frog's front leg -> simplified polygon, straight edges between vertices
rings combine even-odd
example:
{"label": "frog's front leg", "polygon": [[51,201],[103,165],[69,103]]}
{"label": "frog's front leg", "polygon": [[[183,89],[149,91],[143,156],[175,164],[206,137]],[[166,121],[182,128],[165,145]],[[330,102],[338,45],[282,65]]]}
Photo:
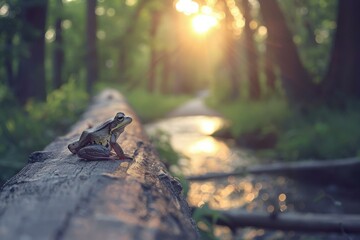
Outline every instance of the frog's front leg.
{"label": "frog's front leg", "polygon": [[113,159],[115,158],[111,157],[111,153],[109,149],[101,145],[90,145],[80,149],[77,153],[78,156],[83,159],[90,160],[115,160]]}
{"label": "frog's front leg", "polygon": [[110,139],[110,144],[112,148],[115,152],[119,159],[120,160],[132,160],[132,158],[131,157],[126,155],[119,144],[116,141],[116,136],[114,135],[112,135]]}

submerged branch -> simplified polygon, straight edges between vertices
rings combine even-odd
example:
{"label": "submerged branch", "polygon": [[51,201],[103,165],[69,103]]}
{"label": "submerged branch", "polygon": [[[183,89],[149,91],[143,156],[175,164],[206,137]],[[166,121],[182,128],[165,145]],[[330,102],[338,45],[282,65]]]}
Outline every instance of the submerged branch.
{"label": "submerged branch", "polygon": [[360,233],[360,215],[336,214],[326,214],[280,213],[276,215],[264,213],[251,213],[244,211],[231,211],[219,211],[221,217],[216,222],[216,224],[226,226],[232,229],[243,227],[251,227],[289,231],[319,232],[349,233]]}
{"label": "submerged branch", "polygon": [[342,159],[322,161],[305,161],[286,163],[276,163],[259,165],[244,167],[238,171],[223,173],[209,173],[204,175],[192,176],[187,177],[187,180],[192,181],[201,181],[217,179],[226,178],[232,176],[243,176],[247,174],[281,174],[293,176],[305,176],[312,175],[318,178],[318,174],[325,173],[332,176],[341,175],[346,175],[351,172],[355,172],[359,173],[360,167],[360,158],[348,158],[346,159]]}

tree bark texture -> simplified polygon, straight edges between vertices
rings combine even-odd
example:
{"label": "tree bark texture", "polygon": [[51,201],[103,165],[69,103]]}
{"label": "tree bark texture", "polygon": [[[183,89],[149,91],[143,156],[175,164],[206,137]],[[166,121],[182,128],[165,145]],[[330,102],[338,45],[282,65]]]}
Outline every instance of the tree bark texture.
{"label": "tree bark texture", "polygon": [[48,0],[39,0],[30,4],[26,1],[22,0],[21,16],[23,25],[21,31],[21,42],[25,49],[19,62],[18,75],[15,90],[15,92],[20,102],[25,103],[30,98],[34,98],[40,100],[44,100],[46,96],[45,67],[44,68],[45,52],[45,34]]}
{"label": "tree bark texture", "polygon": [[[67,239],[145,239],[197,239],[198,235],[196,227],[191,217],[189,208],[184,198],[181,194],[181,184],[169,174],[161,162],[147,138],[138,119],[126,103],[126,100],[115,91],[108,90],[100,94],[82,118],[67,135],[59,138],[49,145],[43,151],[30,154],[29,163],[15,176],[4,185],[0,194],[0,239],[54,239],[58,240]],[[70,153],[66,146],[71,142],[78,139],[81,132],[89,127],[103,122],[120,111],[132,117],[133,121],[125,130],[119,139],[120,144],[126,153],[132,157],[132,161],[85,161]]]}

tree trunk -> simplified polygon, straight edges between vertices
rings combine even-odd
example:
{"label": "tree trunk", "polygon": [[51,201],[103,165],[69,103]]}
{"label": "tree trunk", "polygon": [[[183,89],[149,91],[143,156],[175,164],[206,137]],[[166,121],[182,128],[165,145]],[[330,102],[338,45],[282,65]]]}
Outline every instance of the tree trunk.
{"label": "tree trunk", "polygon": [[360,99],[360,69],[358,65],[360,61],[360,32],[356,30],[358,27],[357,25],[360,20],[360,15],[358,11],[360,8],[360,1],[356,0],[339,0],[337,23],[337,28],[332,51],[328,71],[323,81],[322,88],[324,100],[334,102],[344,102],[346,98]]}
{"label": "tree trunk", "polygon": [[247,59],[247,66],[248,76],[250,95],[250,99],[255,100],[260,99],[260,89],[258,71],[258,56],[254,41],[253,31],[250,27],[250,23],[252,19],[250,12],[251,11],[248,0],[242,0],[241,3],[242,3],[241,7],[244,19],[246,23],[244,28],[245,44]]}
{"label": "tree trunk", "polygon": [[147,87],[149,92],[154,92],[156,87],[156,68],[158,59],[158,54],[156,44],[156,36],[158,29],[160,21],[161,15],[160,11],[153,11],[152,14],[151,24],[150,29],[149,36],[151,43],[150,63],[149,64],[149,74]]}
{"label": "tree trunk", "polygon": [[298,53],[297,48],[292,39],[292,35],[286,24],[285,18],[276,0],[260,0],[261,12],[265,24],[268,30],[268,34],[269,42],[274,50],[274,54],[281,71],[283,87],[291,103],[298,105],[305,105],[310,103],[315,99],[316,87],[313,83],[309,74],[302,64]]}
{"label": "tree trunk", "polygon": [[224,43],[225,50],[224,48],[225,56],[225,63],[227,66],[226,68],[228,72],[230,80],[230,101],[238,98],[240,94],[240,80],[239,75],[237,70],[238,68],[238,64],[237,60],[239,59],[237,48],[237,42],[234,35],[233,30],[233,22],[234,20],[228,8],[225,8],[225,23],[224,30],[225,32],[224,37],[225,45]]}
{"label": "tree trunk", "polygon": [[169,86],[170,80],[170,74],[172,65],[171,63],[172,57],[171,59],[170,54],[167,49],[163,51],[162,62],[162,71],[161,86],[160,86],[162,94],[166,94],[170,92]]}
{"label": "tree trunk", "polygon": [[13,39],[14,33],[13,35],[12,31],[9,31],[5,33],[5,51],[4,62],[7,81],[8,86],[13,90],[14,84],[14,80],[13,61]]}
{"label": "tree trunk", "polygon": [[127,81],[127,68],[131,63],[127,53],[131,47],[131,44],[134,44],[133,36],[132,36],[136,26],[139,17],[141,12],[147,3],[147,1],[145,0],[140,0],[137,4],[133,14],[131,16],[129,20],[129,25],[128,23],[127,27],[121,35],[120,39],[118,39],[119,44],[118,65],[118,70],[117,68],[119,80],[123,82]]}
{"label": "tree trunk", "polygon": [[93,86],[98,77],[98,61],[97,56],[96,39],[97,23],[95,11],[96,10],[97,0],[88,0],[87,2],[86,19],[87,26],[86,27],[86,45],[87,51],[86,58],[87,80],[87,90],[91,95]]}
{"label": "tree trunk", "polygon": [[[61,24],[62,26],[62,15],[60,14],[56,17],[55,24],[55,34],[54,49],[53,70],[53,87],[56,89],[60,88],[63,82],[62,73],[63,72],[64,58],[63,42],[62,29]],[[62,14],[63,6],[62,0],[58,0],[56,1],[57,5],[57,8]]]}
{"label": "tree trunk", "polygon": [[23,23],[23,28],[21,32],[21,41],[27,50],[27,52],[22,55],[19,63],[18,76],[16,86],[16,94],[21,103],[25,103],[30,98],[34,98],[38,100],[44,100],[46,96],[45,67],[44,69],[45,51],[45,37],[44,39],[45,32],[48,0],[39,0],[30,4],[22,2],[21,14]]}
{"label": "tree trunk", "polygon": [[275,67],[274,60],[275,60],[271,43],[270,44],[269,38],[267,38],[265,44],[266,44],[265,61],[265,68],[266,82],[268,90],[270,93],[274,93],[275,91],[276,76],[275,73],[274,69]]}

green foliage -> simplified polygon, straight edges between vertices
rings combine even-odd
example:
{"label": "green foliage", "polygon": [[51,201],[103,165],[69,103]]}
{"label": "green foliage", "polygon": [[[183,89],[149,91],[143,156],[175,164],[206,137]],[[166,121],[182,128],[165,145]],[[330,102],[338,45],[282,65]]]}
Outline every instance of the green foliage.
{"label": "green foliage", "polygon": [[172,109],[188,100],[190,96],[178,95],[164,95],[157,93],[150,93],[142,89],[138,89],[126,92],[122,91],[125,95],[130,104],[134,109],[143,122],[149,122],[159,118],[163,117]]}
{"label": "green foliage", "polygon": [[166,132],[161,130],[157,130],[156,132],[150,135],[150,139],[152,143],[156,149],[159,155],[161,160],[169,170],[172,174],[174,176],[179,180],[183,188],[182,193],[186,199],[189,189],[189,183],[181,172],[177,171],[176,172],[172,171],[173,167],[179,168],[179,162],[180,158],[185,158],[187,157],[178,152],[172,147],[171,142],[171,136]]}
{"label": "green foliage", "polygon": [[77,120],[80,114],[83,110],[86,105],[88,100],[88,96],[86,92],[77,86],[74,80],[70,80],[67,84],[65,84],[59,89],[52,92],[47,96],[47,100],[43,103],[29,102],[25,107],[31,118],[37,121],[41,121],[45,124],[50,126],[54,124],[59,127],[60,125],[62,131],[68,127],[72,123]]}
{"label": "green foliage", "polygon": [[336,18],[338,1],[318,0],[304,0],[300,1],[278,1],[283,8],[283,12],[287,18],[287,23],[291,30],[294,36],[293,38],[299,49],[299,53],[302,59],[304,64],[316,81],[319,81],[324,75],[327,70],[329,55],[333,37],[336,27]]}
{"label": "green foliage", "polygon": [[346,110],[331,110],[325,107],[311,111],[311,112],[307,117],[295,115],[295,114],[287,120],[287,124],[283,127],[277,146],[276,150],[279,156],[285,159],[311,158],[322,159],[353,157],[360,152],[360,129],[359,125],[360,119],[360,113],[354,105],[354,107],[350,107]]}
{"label": "green foliage", "polygon": [[1,157],[0,162],[0,183],[10,177],[26,164],[28,154],[37,150],[41,150],[45,145],[49,143],[57,136],[63,134],[66,130],[77,118],[86,105],[88,97],[86,93],[78,89],[72,80],[61,88],[49,94],[46,102],[29,102],[24,109],[16,103],[9,94],[3,94],[6,86],[0,86],[0,104],[1,108],[0,119],[0,152]]}
{"label": "green foliage", "polygon": [[221,214],[217,211],[212,209],[207,205],[209,204],[205,204],[199,208],[196,208],[192,216],[195,221],[196,222],[200,232],[201,238],[202,239],[204,239],[215,240],[220,239],[215,236],[215,231],[214,233],[215,228],[215,224],[218,219],[221,218]]}
{"label": "green foliage", "polygon": [[169,169],[172,166],[177,165],[179,164],[179,160],[181,156],[177,151],[175,151],[171,144],[171,136],[167,133],[161,130],[157,130],[155,133],[150,136],[152,142],[156,148],[159,154],[161,159]]}

